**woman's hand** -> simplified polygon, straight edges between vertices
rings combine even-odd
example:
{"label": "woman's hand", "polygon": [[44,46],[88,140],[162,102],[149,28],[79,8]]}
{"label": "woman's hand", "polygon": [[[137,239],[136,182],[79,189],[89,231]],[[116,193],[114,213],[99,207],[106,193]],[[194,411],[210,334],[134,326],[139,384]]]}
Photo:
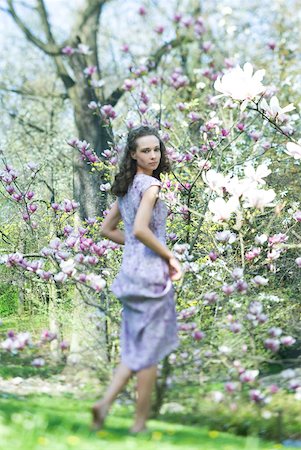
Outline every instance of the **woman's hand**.
{"label": "woman's hand", "polygon": [[183,275],[181,266],[177,258],[173,256],[168,259],[169,273],[170,277],[172,281],[176,281],[180,279],[182,276]]}

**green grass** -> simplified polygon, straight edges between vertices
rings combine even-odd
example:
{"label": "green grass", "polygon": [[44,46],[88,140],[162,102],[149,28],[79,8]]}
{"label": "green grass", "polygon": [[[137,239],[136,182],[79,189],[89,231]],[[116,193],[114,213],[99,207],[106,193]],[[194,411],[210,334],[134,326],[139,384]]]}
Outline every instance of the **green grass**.
{"label": "green grass", "polygon": [[53,397],[45,395],[33,395],[20,397],[3,393],[0,397],[0,449],[29,450],[65,450],[69,449],[88,450],[100,449],[107,447],[111,450],[153,450],[157,449],[164,450],[172,449],[177,450],[254,450],[265,449],[270,450],[282,448],[280,444],[267,443],[255,437],[238,437],[229,433],[223,433],[203,427],[195,427],[176,423],[153,420],[148,421],[149,432],[139,436],[133,436],[129,434],[128,429],[132,422],[133,406],[126,407],[115,404],[111,410],[103,430],[97,433],[89,432],[90,418],[90,407],[93,401],[80,400],[67,396]]}

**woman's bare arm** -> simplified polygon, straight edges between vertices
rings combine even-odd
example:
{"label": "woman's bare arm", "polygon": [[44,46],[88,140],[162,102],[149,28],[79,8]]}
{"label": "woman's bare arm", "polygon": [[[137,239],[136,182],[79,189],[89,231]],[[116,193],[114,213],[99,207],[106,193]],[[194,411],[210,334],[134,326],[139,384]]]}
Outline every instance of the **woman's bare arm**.
{"label": "woman's bare arm", "polygon": [[110,210],[106,216],[102,224],[101,229],[101,235],[119,244],[123,244],[124,246],[125,240],[125,236],[123,231],[117,228],[117,226],[121,219],[121,216],[118,205],[117,199],[113,204]]}
{"label": "woman's bare arm", "polygon": [[150,229],[149,224],[151,219],[153,208],[159,192],[159,186],[154,186],[149,187],[145,192],[142,197],[135,219],[133,227],[133,232],[134,236],[151,249],[165,259],[168,260],[173,257],[173,253],[168,249],[168,247],[161,243]]}

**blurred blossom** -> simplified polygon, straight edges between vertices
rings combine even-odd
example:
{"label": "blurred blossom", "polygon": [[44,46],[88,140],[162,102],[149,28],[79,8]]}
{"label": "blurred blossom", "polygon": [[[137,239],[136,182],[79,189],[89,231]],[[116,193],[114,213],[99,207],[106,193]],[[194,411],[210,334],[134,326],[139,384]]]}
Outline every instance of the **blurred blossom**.
{"label": "blurred blossom", "polygon": [[274,206],[273,201],[275,199],[276,195],[275,191],[273,189],[265,190],[263,190],[255,188],[251,189],[245,193],[245,197],[244,208],[248,208],[251,207],[256,208],[262,211],[263,211],[265,207],[270,207]]}
{"label": "blurred blossom", "polygon": [[300,140],[299,138],[298,143],[290,142],[287,143],[286,146],[287,149],[286,152],[289,156],[291,156],[295,159],[301,159],[301,138]]}
{"label": "blurred blossom", "polygon": [[255,238],[255,243],[258,245],[262,245],[267,241],[268,237],[266,234],[263,234],[259,236],[257,235]]}
{"label": "blurred blossom", "polygon": [[236,241],[236,234],[229,231],[230,230],[225,230],[223,231],[217,232],[215,236],[218,241],[226,243],[226,242],[230,244]]}
{"label": "blurred blossom", "polygon": [[293,216],[293,217],[297,222],[301,222],[301,211],[299,210],[295,212]]}
{"label": "blurred blossom", "polygon": [[253,283],[258,286],[264,286],[268,284],[268,279],[265,278],[259,275],[255,276],[252,280]]}

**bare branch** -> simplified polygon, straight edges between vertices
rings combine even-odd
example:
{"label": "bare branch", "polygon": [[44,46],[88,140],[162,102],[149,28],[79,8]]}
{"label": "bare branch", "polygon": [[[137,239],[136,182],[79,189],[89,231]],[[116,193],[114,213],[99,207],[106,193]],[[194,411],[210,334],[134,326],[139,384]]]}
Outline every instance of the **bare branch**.
{"label": "bare branch", "polygon": [[8,10],[9,14],[11,15],[15,22],[23,32],[29,40],[31,42],[39,48],[44,52],[49,55],[58,55],[62,52],[59,46],[51,42],[50,43],[46,43],[41,40],[31,32],[31,31],[25,24],[18,15],[14,7],[13,0],[7,0],[8,2],[9,9]]}
{"label": "bare branch", "polygon": [[37,9],[42,22],[43,27],[47,37],[48,43],[54,44],[56,45],[51,29],[47,11],[45,5],[44,0],[38,0],[37,3]]}
{"label": "bare branch", "polygon": [[44,92],[38,92],[23,90],[19,88],[7,87],[3,85],[0,84],[0,91],[11,92],[25,97],[36,98],[40,99],[41,98],[60,98],[64,100],[68,98],[68,95],[63,93],[61,94],[55,94]]}

